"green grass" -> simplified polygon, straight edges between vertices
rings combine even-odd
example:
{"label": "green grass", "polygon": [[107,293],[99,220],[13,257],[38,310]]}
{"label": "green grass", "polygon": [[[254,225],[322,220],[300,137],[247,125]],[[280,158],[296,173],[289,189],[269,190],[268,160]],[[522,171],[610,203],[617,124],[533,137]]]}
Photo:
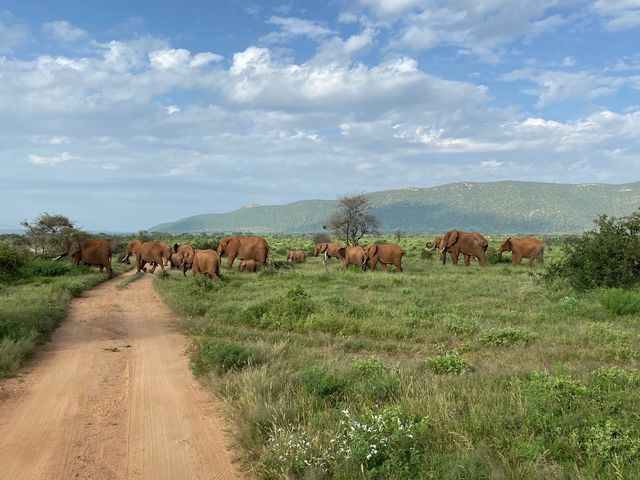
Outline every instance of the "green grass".
{"label": "green grass", "polygon": [[120,282],[116,287],[118,290],[122,290],[126,288],[132,283],[142,278],[146,275],[144,272],[138,272],[134,274],[127,277]]}
{"label": "green grass", "polygon": [[[0,286],[0,378],[15,375],[37,344],[45,341],[53,330],[65,316],[66,309],[71,299],[107,279],[107,275],[98,273],[97,269],[82,266],[74,267],[67,262],[56,262],[46,259],[37,259],[26,263],[21,274],[4,281]],[[113,267],[116,274],[121,273],[130,267],[114,262]]]}
{"label": "green grass", "polygon": [[[494,264],[487,268],[439,265],[436,257],[421,254],[426,238],[414,237],[403,239],[405,273],[363,272],[354,270],[341,273],[335,260],[329,262],[330,273],[325,275],[319,258],[311,257],[306,264],[256,275],[244,275],[222,268],[223,281],[216,284],[203,277],[183,279],[179,271],[155,280],[156,288],[172,309],[186,318],[183,330],[193,338],[192,361],[197,372],[225,403],[239,452],[258,478],[586,478],[634,478],[640,466],[640,314],[631,307],[611,309],[603,299],[603,291],[577,294],[537,282],[541,267]],[[310,250],[311,244],[303,238],[269,238],[278,261],[291,248]],[[546,256],[547,263],[562,253],[555,247]],[[636,305],[628,299],[615,304]],[[493,237],[491,248],[501,239]]]}

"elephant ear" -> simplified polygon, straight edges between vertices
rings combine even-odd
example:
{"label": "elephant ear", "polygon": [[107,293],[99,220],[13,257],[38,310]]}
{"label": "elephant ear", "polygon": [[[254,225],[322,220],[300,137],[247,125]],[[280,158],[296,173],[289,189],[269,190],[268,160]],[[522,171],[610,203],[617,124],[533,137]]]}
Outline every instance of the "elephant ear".
{"label": "elephant ear", "polygon": [[338,251],[339,256],[344,259],[345,259],[346,255],[346,249],[343,247],[341,247]]}
{"label": "elephant ear", "polygon": [[173,246],[173,252],[176,253],[177,253],[179,246],[176,242]]}
{"label": "elephant ear", "polygon": [[368,250],[368,256],[371,257],[375,256],[376,255],[378,250],[378,245],[376,244],[374,244],[370,246]]}
{"label": "elephant ear", "polygon": [[326,252],[328,248],[328,244],[326,243],[321,243],[320,246],[320,250],[319,248],[320,253],[324,253]]}
{"label": "elephant ear", "polygon": [[459,237],[459,232],[456,230],[452,230],[452,231],[448,233],[446,237],[445,236],[446,241],[445,243],[447,247],[450,247],[454,245],[457,241]]}

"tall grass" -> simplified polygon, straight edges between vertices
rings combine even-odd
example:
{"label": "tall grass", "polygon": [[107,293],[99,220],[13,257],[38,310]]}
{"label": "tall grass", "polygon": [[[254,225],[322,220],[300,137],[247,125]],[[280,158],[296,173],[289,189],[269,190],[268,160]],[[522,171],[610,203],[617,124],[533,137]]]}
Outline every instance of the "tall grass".
{"label": "tall grass", "polygon": [[[540,267],[495,264],[487,268],[440,265],[436,256],[423,258],[424,237],[403,238],[405,273],[339,271],[339,263],[330,260],[328,275],[317,257],[287,270],[270,271],[268,275],[244,275],[222,268],[223,282],[213,283],[205,278],[184,280],[178,272],[154,280],[157,289],[173,310],[185,316],[184,331],[194,339],[193,362],[198,373],[226,403],[237,445],[258,478],[633,478],[640,469],[640,429],[636,414],[640,407],[640,355],[640,314],[625,306],[623,316],[613,316],[601,292],[581,293],[550,289],[535,280]],[[274,251],[312,247],[304,238],[270,239]],[[547,261],[562,252],[554,248]]]}
{"label": "tall grass", "polygon": [[[63,318],[70,300],[90,288],[107,279],[107,275],[98,273],[95,269],[81,266],[73,267],[67,262],[54,262],[49,259],[39,259],[28,261],[10,277],[6,278],[0,287],[0,378],[15,375],[21,366],[38,343],[44,342]],[[113,262],[115,273],[120,273],[130,267]]]}

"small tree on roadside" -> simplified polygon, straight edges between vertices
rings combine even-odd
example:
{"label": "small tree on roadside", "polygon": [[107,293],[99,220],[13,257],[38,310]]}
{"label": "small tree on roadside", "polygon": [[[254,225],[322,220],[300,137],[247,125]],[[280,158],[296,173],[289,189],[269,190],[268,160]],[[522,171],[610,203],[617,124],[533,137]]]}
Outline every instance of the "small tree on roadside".
{"label": "small tree on roadside", "polygon": [[544,276],[548,280],[559,278],[566,280],[571,286],[577,289],[586,289],[600,287],[631,287],[640,283],[640,211],[628,216],[617,218],[604,215],[599,216],[595,221],[595,228],[579,236],[575,236],[565,239],[563,247],[563,256],[559,261],[548,266]]}
{"label": "small tree on roadside", "polygon": [[328,223],[324,228],[330,229],[336,236],[347,244],[353,246],[358,245],[363,236],[377,234],[380,226],[380,222],[371,212],[372,205],[366,196],[361,194],[342,196],[337,200],[337,209],[332,215]]}
{"label": "small tree on roadside", "polygon": [[400,229],[397,229],[394,233],[395,238],[398,243],[402,240],[401,239],[405,237],[406,236],[406,232]]}
{"label": "small tree on roadside", "polygon": [[25,230],[25,238],[36,255],[44,253],[48,251],[56,251],[64,247],[67,241],[74,237],[77,238],[84,235],[67,216],[55,214],[50,214],[45,212],[38,217],[31,223],[25,220],[20,224]]}

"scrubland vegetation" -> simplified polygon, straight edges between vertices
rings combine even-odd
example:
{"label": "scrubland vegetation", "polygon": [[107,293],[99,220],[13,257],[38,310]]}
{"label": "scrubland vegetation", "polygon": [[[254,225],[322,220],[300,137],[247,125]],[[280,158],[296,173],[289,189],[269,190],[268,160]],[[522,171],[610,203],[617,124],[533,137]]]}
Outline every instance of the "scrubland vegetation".
{"label": "scrubland vegetation", "polygon": [[492,237],[488,254],[489,268],[440,265],[436,253],[423,251],[427,237],[405,237],[400,242],[405,252],[405,273],[363,272],[354,269],[341,274],[337,261],[331,259],[327,275],[318,257],[296,266],[284,263],[288,248],[313,250],[309,237],[269,237],[273,262],[256,275],[222,269],[223,281],[215,284],[203,276],[184,278],[178,271],[156,279],[156,288],[172,309],[184,318],[183,329],[194,340],[191,355],[194,371],[225,403],[240,453],[259,478],[633,478],[640,469],[640,295],[635,289],[599,288],[588,290],[571,288],[571,274],[548,274],[548,265],[562,263],[564,246],[547,247],[546,266],[512,266],[506,253],[504,263],[497,263],[496,249],[501,237]]}
{"label": "scrubland vegetation", "polygon": [[[46,340],[51,332],[64,317],[66,309],[71,299],[106,279],[107,275],[98,273],[96,269],[84,266],[72,266],[69,261],[53,262],[50,256],[41,256],[33,259],[23,250],[11,246],[0,241],[0,378],[14,375],[37,344]],[[114,263],[114,268],[118,274],[125,270],[128,266]]]}

